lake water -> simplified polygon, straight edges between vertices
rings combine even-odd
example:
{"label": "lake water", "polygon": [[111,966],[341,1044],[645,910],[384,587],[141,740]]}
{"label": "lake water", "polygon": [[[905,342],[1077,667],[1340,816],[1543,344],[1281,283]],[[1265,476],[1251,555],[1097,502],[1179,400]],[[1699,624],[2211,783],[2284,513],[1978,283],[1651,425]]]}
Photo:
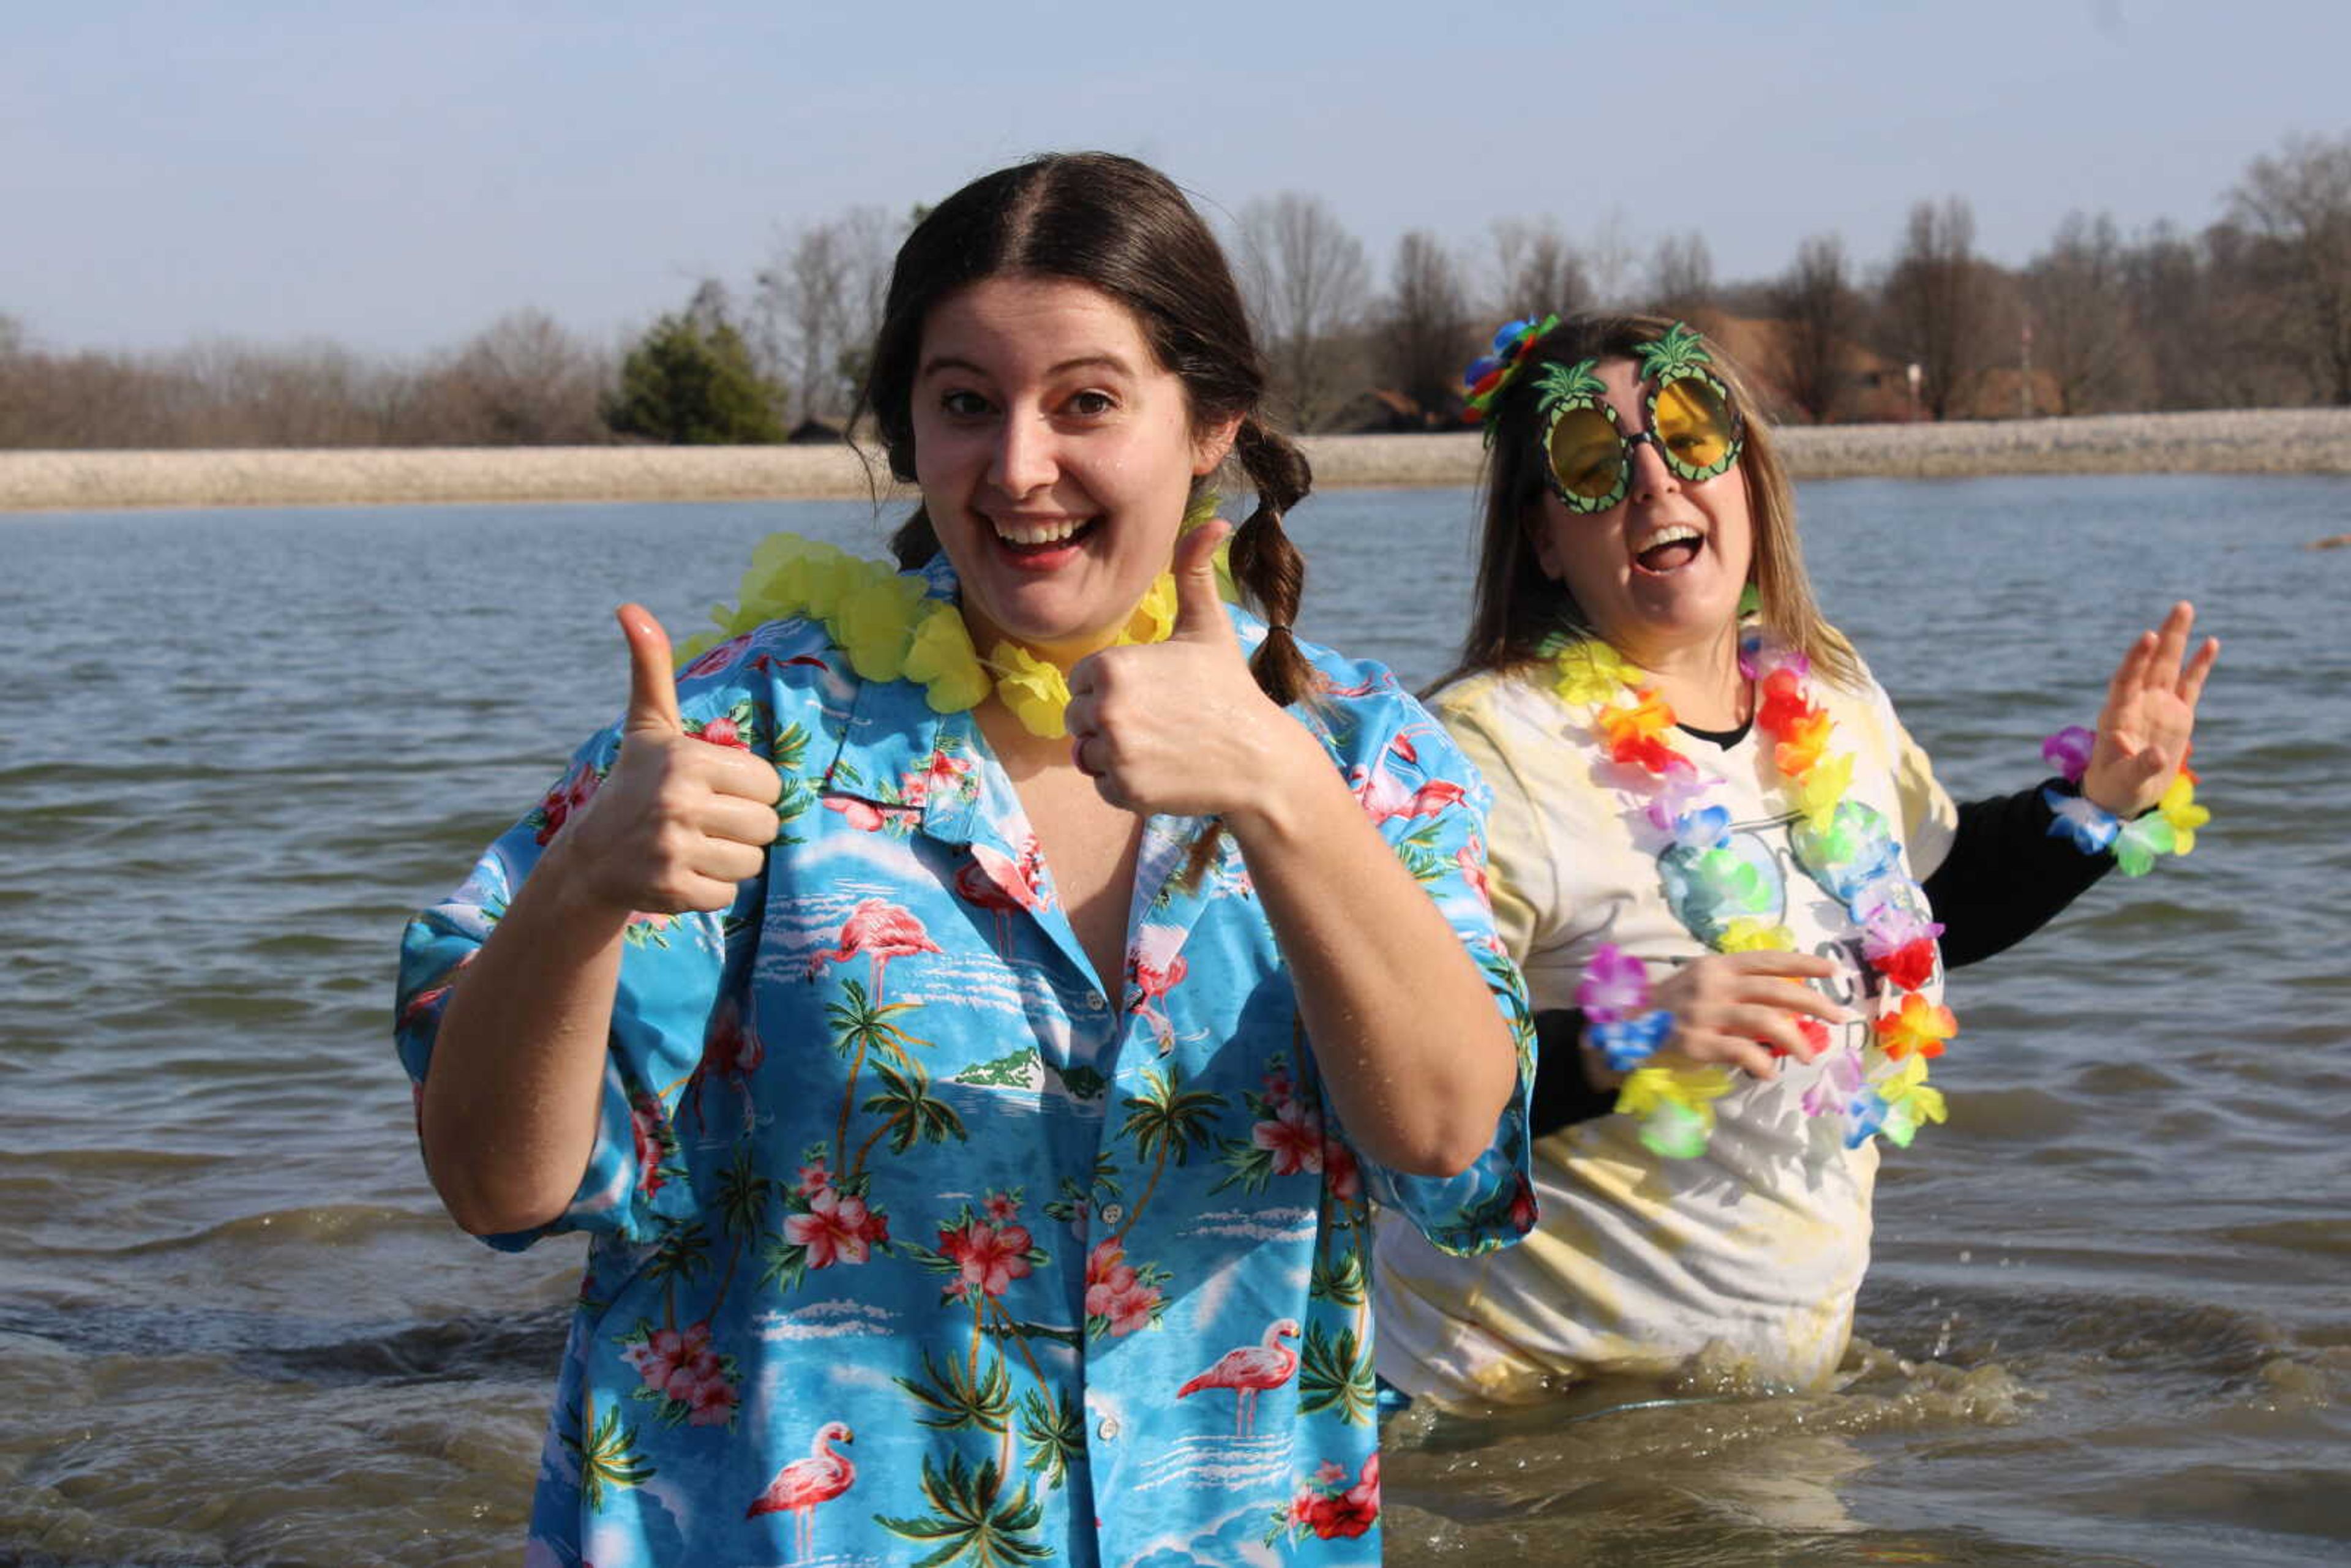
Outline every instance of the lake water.
{"label": "lake water", "polygon": [[[618,709],[626,673],[611,605],[641,597],[683,636],[733,584],[753,540],[784,527],[878,552],[882,528],[864,507],[813,504],[153,513],[0,518],[0,1564],[471,1564],[515,1561],[580,1243],[498,1257],[454,1231],[422,1178],[387,1029],[397,929],[538,794],[575,742]],[[2110,877],[2050,933],[1952,981],[1966,1032],[1938,1068],[1954,1119],[1887,1158],[1850,1379],[1834,1394],[1764,1399],[1696,1387],[1594,1391],[1499,1425],[1402,1420],[1385,1469],[1391,1562],[1505,1563],[2294,1563],[2351,1561],[2351,978],[2341,900],[2351,881],[2351,551],[2304,548],[2351,528],[2351,480],[2143,477],[1810,485],[1801,496],[1814,578],[1961,799],[2035,779],[2042,735],[2092,716],[2120,650],[2182,594],[2225,641],[2196,758],[2216,818],[2194,856],[2135,883]],[[1468,591],[1467,495],[1444,490],[1319,497],[1293,519],[1311,571],[1302,632],[1426,679],[1445,663]]]}

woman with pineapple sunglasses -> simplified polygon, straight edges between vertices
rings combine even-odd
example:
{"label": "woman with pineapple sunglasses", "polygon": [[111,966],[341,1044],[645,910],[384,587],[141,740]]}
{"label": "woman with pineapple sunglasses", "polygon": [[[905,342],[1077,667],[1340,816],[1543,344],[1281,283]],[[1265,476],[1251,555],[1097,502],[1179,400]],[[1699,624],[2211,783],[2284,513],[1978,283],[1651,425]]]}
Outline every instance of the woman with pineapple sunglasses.
{"label": "woman with pineapple sunglasses", "polygon": [[1927,1071],[1958,1026],[1940,996],[1944,969],[1999,952],[2035,929],[2118,862],[2128,873],[2188,847],[2203,815],[2182,765],[2215,643],[2187,655],[2193,610],[2182,602],[2125,654],[2095,727],[2055,737],[2047,751],[2064,776],[2011,797],[1954,807],[1858,654],[1819,614],[1801,559],[1789,482],[1737,371],[1718,347],[1683,323],[1634,315],[1511,322],[1467,379],[1490,446],[1479,579],[1463,655],[1431,705],[1491,785],[1490,880],[1499,931],[1526,973],[1542,1045],[1535,1094],[1537,1228],[1519,1248],[1476,1259],[1447,1259],[1393,1225],[1378,1247],[1382,1375],[1405,1394],[1455,1404],[1527,1402],[1594,1375],[1676,1373],[1701,1364],[1761,1387],[1819,1385],[1839,1365],[1867,1257],[1879,1140],[1903,1145],[1944,1110]]}

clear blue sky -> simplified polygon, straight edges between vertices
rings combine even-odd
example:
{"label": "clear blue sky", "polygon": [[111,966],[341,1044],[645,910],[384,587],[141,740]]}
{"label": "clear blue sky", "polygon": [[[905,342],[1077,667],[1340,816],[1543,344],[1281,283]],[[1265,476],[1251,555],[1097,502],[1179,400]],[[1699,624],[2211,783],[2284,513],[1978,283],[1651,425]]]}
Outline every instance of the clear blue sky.
{"label": "clear blue sky", "polygon": [[1289,188],[1322,194],[1384,266],[1403,230],[1426,225],[1481,252],[1493,219],[1553,214],[1579,239],[1614,213],[1643,252],[1664,232],[1702,232],[1723,279],[1779,272],[1805,235],[1834,229],[1865,266],[1890,256],[1911,203],[1956,193],[1973,203],[1982,252],[2021,265],[2072,208],[2110,212],[2127,234],[2160,217],[2200,228],[2249,162],[2291,133],[2351,131],[2351,5],[2343,0],[1981,0],[1973,4],[1528,4],[1293,5],[1198,0],[1168,6],[866,0],[818,4],[256,0],[211,5],[78,0],[9,6],[0,54],[0,306],[47,348],[168,349],[221,338],[275,343],[320,337],[396,355],[454,345],[508,309],[532,306],[604,342],[680,304],[699,275],[744,285],[781,231],[862,202],[901,208],[1032,151],[1094,146],[1142,155],[1222,208]]}

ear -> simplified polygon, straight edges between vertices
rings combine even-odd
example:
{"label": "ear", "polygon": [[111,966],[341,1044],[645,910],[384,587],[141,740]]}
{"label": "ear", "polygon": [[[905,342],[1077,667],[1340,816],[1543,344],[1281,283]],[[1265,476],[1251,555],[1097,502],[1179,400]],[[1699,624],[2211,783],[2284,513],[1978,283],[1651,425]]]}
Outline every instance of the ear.
{"label": "ear", "polygon": [[1213,472],[1231,452],[1243,415],[1236,414],[1227,419],[1200,428],[1194,436],[1194,459],[1192,471],[1195,477],[1202,477]]}

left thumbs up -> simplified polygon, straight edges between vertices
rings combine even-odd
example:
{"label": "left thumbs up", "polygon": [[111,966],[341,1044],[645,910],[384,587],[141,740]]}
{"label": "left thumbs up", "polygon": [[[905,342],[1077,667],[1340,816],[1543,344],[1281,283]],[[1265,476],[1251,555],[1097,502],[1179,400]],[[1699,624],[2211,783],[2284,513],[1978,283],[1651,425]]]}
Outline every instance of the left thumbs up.
{"label": "left thumbs up", "polygon": [[1212,520],[1178,539],[1171,565],[1178,601],[1169,638],[1161,643],[1105,648],[1084,659],[1070,672],[1071,701],[1066,715],[1073,765],[1092,778],[1104,800],[1128,810],[1184,816],[1224,815],[1256,805],[1276,782],[1268,774],[1303,760],[1326,769],[1329,764],[1306,731],[1263,694],[1251,675],[1228,610],[1217,591],[1217,549],[1232,530],[1223,520]]}
{"label": "left thumbs up", "polygon": [[1233,530],[1224,519],[1213,519],[1178,538],[1171,566],[1178,602],[1169,641],[1228,645],[1238,649],[1238,638],[1219,591],[1216,552]]}

